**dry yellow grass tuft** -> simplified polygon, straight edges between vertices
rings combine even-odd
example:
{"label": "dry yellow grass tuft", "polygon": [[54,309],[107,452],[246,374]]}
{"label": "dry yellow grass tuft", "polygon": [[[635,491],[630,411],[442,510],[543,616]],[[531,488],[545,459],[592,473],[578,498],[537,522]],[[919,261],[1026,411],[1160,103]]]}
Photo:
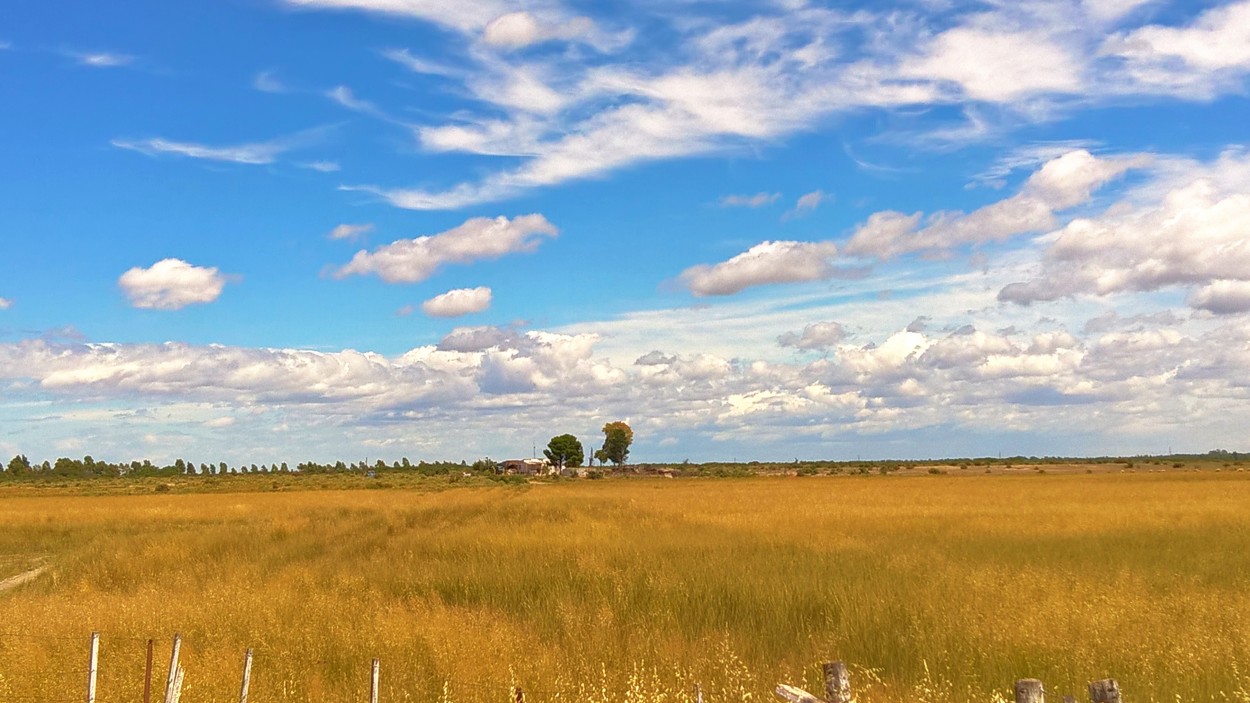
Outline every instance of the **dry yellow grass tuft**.
{"label": "dry yellow grass tuft", "polygon": [[851,661],[860,703],[997,700],[1019,676],[1041,677],[1052,693],[1080,692],[1089,680],[1115,675],[1134,701],[1250,701],[1250,549],[1250,482],[1241,474],[1121,474],[1117,475],[840,477],[574,482],[516,487],[251,493],[0,497],[0,580],[46,559],[47,572],[0,595],[0,701],[70,699],[84,689],[88,634],[102,632],[100,701],[140,700],[146,639],[156,636],[158,671],[174,631],[183,633],[186,703],[228,700],[236,695],[243,651],[256,649],[251,689],[255,701],[348,701],[362,697],[372,656],[382,659],[382,701],[509,703],[510,686],[521,685],[534,703],[692,703],[696,681],[708,703],[771,700],[771,686],[783,680],[819,691],[817,662],[831,657]]}

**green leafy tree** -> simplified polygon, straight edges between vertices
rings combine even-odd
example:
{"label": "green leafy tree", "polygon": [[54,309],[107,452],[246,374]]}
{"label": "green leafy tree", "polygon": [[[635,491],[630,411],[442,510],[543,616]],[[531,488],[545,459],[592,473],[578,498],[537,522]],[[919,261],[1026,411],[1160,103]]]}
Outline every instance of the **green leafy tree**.
{"label": "green leafy tree", "polygon": [[33,468],[26,456],[20,454],[13,457],[8,464],[7,467],[9,474],[15,476],[28,474]]}
{"label": "green leafy tree", "polygon": [[616,421],[604,425],[603,429],[605,440],[602,449],[595,454],[603,464],[605,460],[609,460],[618,465],[623,464],[628,457],[629,449],[633,439],[633,432],[629,425],[622,421]]}
{"label": "green leafy tree", "polygon": [[552,438],[544,452],[545,456],[559,469],[580,466],[585,459],[583,446],[577,438],[570,434],[564,434]]}

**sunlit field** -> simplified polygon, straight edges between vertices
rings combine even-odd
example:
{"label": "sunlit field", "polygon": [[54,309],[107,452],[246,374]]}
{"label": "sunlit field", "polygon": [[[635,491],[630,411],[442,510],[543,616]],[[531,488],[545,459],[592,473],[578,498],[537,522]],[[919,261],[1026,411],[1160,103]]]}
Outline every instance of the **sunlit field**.
{"label": "sunlit field", "polygon": [[996,701],[1018,677],[1040,677],[1053,697],[1083,694],[1087,681],[1114,676],[1130,701],[1250,701],[1250,480],[1247,473],[860,476],[572,481],[520,486],[423,484],[417,488],[181,494],[172,492],[84,496],[27,489],[0,493],[0,580],[45,562],[46,573],[0,594],[0,703],[83,699],[90,632],[101,632],[99,701],[141,701],[146,641],[157,638],[155,701],[161,698],[172,633],[182,633],[186,703],[237,700],[243,652],[255,649],[251,701],[367,701],[370,660],[381,659],[381,701],[505,702],[518,685],[532,703],[687,703],[699,683],[707,702],[769,701],[774,684],[786,681],[820,693],[820,661],[846,660],[861,702]]}

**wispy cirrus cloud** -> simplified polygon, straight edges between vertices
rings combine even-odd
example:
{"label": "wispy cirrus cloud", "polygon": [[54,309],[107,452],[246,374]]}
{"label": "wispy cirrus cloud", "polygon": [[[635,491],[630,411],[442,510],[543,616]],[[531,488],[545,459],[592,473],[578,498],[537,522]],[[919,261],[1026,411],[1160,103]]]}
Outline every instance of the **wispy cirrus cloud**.
{"label": "wispy cirrus cloud", "polygon": [[[830,116],[857,110],[947,105],[962,107],[967,122],[945,130],[922,129],[906,136],[908,141],[945,147],[993,138],[1024,125],[1053,119],[1071,104],[1098,104],[1124,96],[1197,98],[1240,89],[1250,69],[1241,35],[1250,3],[1241,2],[1196,13],[1188,24],[1163,28],[1144,26],[1111,35],[1109,28],[1137,16],[1135,2],[1064,4],[1050,1],[956,10],[942,20],[909,13],[840,12],[806,5],[762,12],[736,25],[701,17],[699,8],[687,5],[664,16],[682,39],[682,51],[655,56],[635,45],[593,61],[571,61],[559,55],[536,55],[509,50],[546,37],[537,28],[544,11],[509,4],[471,17],[448,18],[442,9],[380,0],[307,0],[301,4],[408,14],[455,26],[472,38],[464,67],[453,70],[400,49],[385,54],[408,69],[461,82],[471,101],[448,122],[415,130],[424,149],[520,158],[480,178],[440,187],[347,186],[378,195],[397,207],[421,210],[452,209],[513,197],[529,190],[602,175],[637,164],[763,144],[812,127]],[[478,41],[481,31],[499,21],[497,44]],[[850,45],[856,51],[839,53],[829,47]],[[1205,91],[1181,89],[1187,80]]]}
{"label": "wispy cirrus cloud", "polygon": [[406,0],[286,0],[287,5],[308,9],[329,9],[362,11],[408,17],[426,21],[461,31],[479,31],[493,20],[515,9],[518,4],[504,0],[482,0],[470,3],[464,3],[453,0],[436,0],[429,2]]}
{"label": "wispy cirrus cloud", "polygon": [[794,207],[783,214],[782,219],[786,220],[804,216],[816,210],[823,203],[830,199],[832,196],[822,190],[815,190],[807,193],[799,197],[796,202]]}
{"label": "wispy cirrus cloud", "polygon": [[275,163],[281,154],[310,146],[320,141],[327,128],[321,127],[307,130],[288,136],[265,141],[228,145],[209,145],[192,142],[170,140],[160,137],[141,139],[118,138],[111,141],[112,145],[118,148],[134,151],[150,156],[174,155],[189,158],[252,165],[265,165]]}
{"label": "wispy cirrus cloud", "polygon": [[332,229],[328,236],[331,240],[345,240],[354,241],[360,238],[364,235],[374,230],[375,226],[370,223],[364,223],[362,224],[342,224],[338,225]]}
{"label": "wispy cirrus cloud", "polygon": [[724,196],[720,199],[719,203],[721,207],[740,207],[757,208],[769,205],[775,202],[781,197],[780,193],[761,192],[751,195],[730,195]]}
{"label": "wispy cirrus cloud", "polygon": [[288,87],[277,76],[275,71],[269,70],[257,73],[253,78],[252,85],[254,89],[262,92],[273,93],[283,93],[288,91]]}
{"label": "wispy cirrus cloud", "polygon": [[296,164],[301,167],[322,173],[333,173],[341,170],[341,166],[337,161],[320,160],[307,162]]}
{"label": "wispy cirrus cloud", "polygon": [[136,61],[136,57],[132,55],[112,52],[89,52],[68,51],[64,54],[80,65],[97,68],[109,68],[129,66]]}
{"label": "wispy cirrus cloud", "polygon": [[430,2],[412,2],[404,0],[286,0],[288,5],[309,9],[332,10],[351,10],[392,15],[427,21],[462,33],[487,46],[505,51],[519,49],[550,41],[576,42],[604,51],[618,48],[633,39],[631,31],[605,32],[590,17],[569,13],[561,3],[553,0],[477,0],[471,3],[437,0]]}

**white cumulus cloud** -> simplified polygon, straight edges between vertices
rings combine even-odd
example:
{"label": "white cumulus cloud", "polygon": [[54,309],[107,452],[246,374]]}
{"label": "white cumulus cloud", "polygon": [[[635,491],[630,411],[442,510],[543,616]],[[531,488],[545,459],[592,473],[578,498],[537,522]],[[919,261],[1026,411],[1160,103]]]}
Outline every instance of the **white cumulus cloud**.
{"label": "white cumulus cloud", "polygon": [[1232,314],[1250,311],[1250,281],[1242,280],[1217,280],[1193,291],[1188,300],[1188,304],[1192,307],[1219,314]]}
{"label": "white cumulus cloud", "polygon": [[1048,161],[1032,174],[1017,194],[982,207],[969,213],[947,211],[935,213],[924,219],[920,212],[911,215],[890,211],[876,212],[856,230],[846,248],[847,254],[884,259],[923,251],[946,252],[961,246],[1003,240],[1016,235],[1045,231],[1056,225],[1056,214],[1087,202],[1098,188],[1129,170],[1146,166],[1151,160],[1145,155],[1098,158],[1082,148],[1066,153]]}
{"label": "white cumulus cloud", "polygon": [[685,270],[680,276],[681,281],[697,296],[726,295],[736,293],[748,287],[778,283],[824,280],[833,277],[838,271],[831,261],[837,253],[836,244],[829,242],[765,241],[726,261],[713,265],[698,265]]}
{"label": "white cumulus cloud", "polygon": [[475,287],[477,288],[454,289],[434,297],[423,302],[421,308],[426,314],[435,317],[457,317],[483,311],[489,308],[492,301],[492,290],[488,287]]}
{"label": "white cumulus cloud", "polygon": [[1136,88],[1153,87],[1167,91],[1203,97],[1211,96],[1222,84],[1236,89],[1240,82],[1237,78],[1250,70],[1250,2],[1244,1],[1211,8],[1199,15],[1191,25],[1178,27],[1154,25],[1142,27],[1110,37],[1102,45],[1102,54],[1123,58],[1127,63],[1126,75],[1130,78],[1129,85]]}
{"label": "white cumulus cloud", "polygon": [[[1197,168],[1189,181],[1175,184],[1158,200],[1151,201],[1142,196],[1109,209],[1102,216],[1075,219],[1059,230],[1038,240],[1044,245],[1041,268],[1032,279],[1007,285],[999,293],[1000,300],[1023,304],[1053,300],[1083,294],[1103,296],[1119,293],[1152,291],[1170,287],[1189,287],[1192,306],[1221,314],[1242,310],[1250,274],[1250,195],[1244,182],[1220,182],[1227,172],[1250,173],[1250,160],[1243,154],[1231,152],[1212,165]],[[1155,190],[1152,184],[1142,188],[1148,193]]]}
{"label": "white cumulus cloud", "polygon": [[470,219],[458,227],[438,234],[397,241],[371,251],[361,250],[345,265],[336,270],[335,277],[342,278],[352,275],[377,275],[388,283],[412,283],[425,280],[446,264],[467,264],[478,260],[498,258],[513,253],[535,251],[545,237],[556,237],[559,231],[542,214],[530,214],[509,219],[505,217]]}
{"label": "white cumulus cloud", "polygon": [[215,268],[197,267],[179,259],[170,258],[159,261],[147,268],[133,267],[121,275],[118,282],[121,288],[134,307],[165,310],[177,310],[192,304],[213,302],[219,297],[228,279]]}
{"label": "white cumulus cloud", "polygon": [[906,63],[902,67],[903,76],[953,82],[971,99],[992,102],[1008,102],[1035,94],[1079,92],[1084,83],[1080,57],[1040,32],[1018,31],[1014,32],[974,27],[957,27],[938,35],[932,42],[924,56]]}
{"label": "white cumulus cloud", "polygon": [[842,325],[836,322],[828,321],[806,325],[801,332],[788,332],[781,335],[777,338],[778,344],[784,347],[791,347],[802,350],[812,350],[831,349],[846,338],[846,332]]}

